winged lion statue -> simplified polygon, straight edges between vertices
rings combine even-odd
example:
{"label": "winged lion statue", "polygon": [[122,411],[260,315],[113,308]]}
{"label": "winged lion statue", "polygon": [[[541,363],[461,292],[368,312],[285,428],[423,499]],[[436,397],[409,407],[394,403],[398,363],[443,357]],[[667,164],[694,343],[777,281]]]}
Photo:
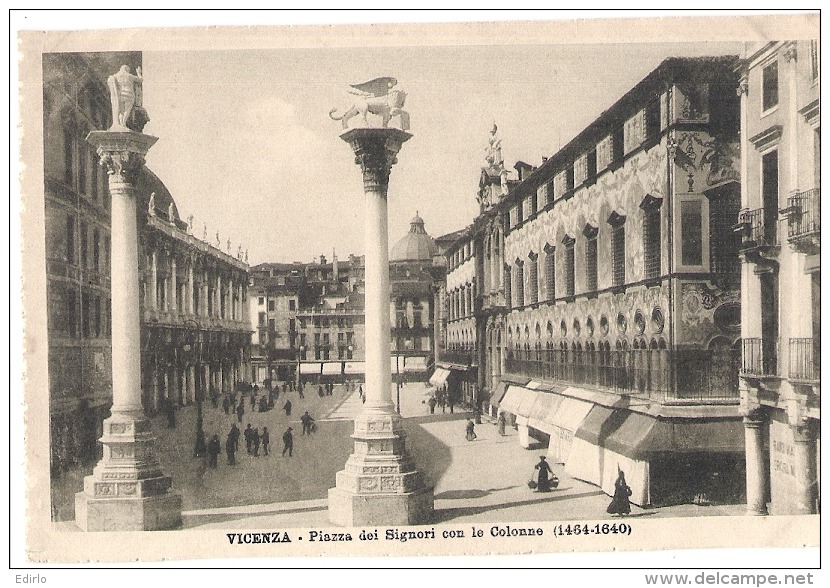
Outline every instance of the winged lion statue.
{"label": "winged lion statue", "polygon": [[381,117],[381,127],[387,128],[392,118],[396,116],[400,119],[401,130],[409,130],[409,113],[403,110],[406,98],[406,93],[397,89],[393,89],[397,82],[396,78],[388,77],[379,77],[363,83],[350,85],[349,93],[355,96],[353,104],[340,115],[336,115],[338,108],[332,109],[329,114],[332,119],[341,121],[343,129],[348,129],[350,120],[356,116],[361,115],[364,127],[371,127],[367,116],[370,113]]}

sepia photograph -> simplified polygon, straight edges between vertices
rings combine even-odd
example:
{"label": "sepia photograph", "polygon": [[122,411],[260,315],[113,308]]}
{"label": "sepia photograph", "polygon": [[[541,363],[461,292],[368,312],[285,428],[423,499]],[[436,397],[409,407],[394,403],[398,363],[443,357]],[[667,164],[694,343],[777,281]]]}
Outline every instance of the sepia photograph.
{"label": "sepia photograph", "polygon": [[117,28],[19,31],[20,221],[23,258],[21,369],[11,380],[21,399],[25,479],[21,477],[27,560],[36,564],[185,560],[322,556],[457,556],[739,548],[819,548],[820,498],[820,46],[818,13],[761,15],[541,21],[189,28]]}

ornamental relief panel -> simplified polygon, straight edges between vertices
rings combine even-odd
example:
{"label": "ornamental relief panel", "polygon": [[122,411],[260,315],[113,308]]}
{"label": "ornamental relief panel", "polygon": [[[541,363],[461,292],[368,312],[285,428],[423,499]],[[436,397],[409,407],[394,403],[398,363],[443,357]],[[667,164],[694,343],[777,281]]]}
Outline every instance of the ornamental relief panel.
{"label": "ornamental relief panel", "polygon": [[[523,349],[526,342],[533,350],[537,341],[544,347],[549,341],[557,345],[562,341],[570,342],[626,341],[631,345],[635,338],[665,338],[669,318],[667,286],[651,287],[618,294],[611,294],[592,299],[579,299],[572,303],[553,305],[543,305],[538,308],[511,312],[506,319],[505,340],[512,349],[518,341]],[[635,326],[639,321],[635,318],[638,312],[643,317],[641,334]],[[618,327],[618,318],[621,314],[625,328]],[[574,327],[577,322],[580,326],[580,335],[576,335]],[[563,322],[566,326],[564,336],[560,327]],[[593,335],[589,334],[589,325],[593,326]],[[535,325],[539,325],[538,336]]]}
{"label": "ornamental relief panel", "polygon": [[727,183],[740,181],[740,145],[737,140],[722,141],[702,132],[684,132],[678,134],[676,146],[672,149],[676,170],[676,189],[678,193],[700,193]]}
{"label": "ornamental relief panel", "polygon": [[681,296],[679,302],[679,310],[682,328],[677,331],[678,343],[697,344],[704,346],[715,336],[722,335],[734,340],[740,335],[740,290],[724,290],[711,288],[705,283],[683,283],[681,287]]}

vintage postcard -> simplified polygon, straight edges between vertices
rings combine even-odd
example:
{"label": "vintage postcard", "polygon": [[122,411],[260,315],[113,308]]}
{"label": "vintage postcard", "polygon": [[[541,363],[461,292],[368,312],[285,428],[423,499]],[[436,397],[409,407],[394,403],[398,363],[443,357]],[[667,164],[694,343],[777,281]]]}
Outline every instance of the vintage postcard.
{"label": "vintage postcard", "polygon": [[783,547],[819,547],[820,494],[820,44],[817,14],[777,15],[507,22],[20,31],[19,60],[24,349],[25,496],[26,556],[32,564],[257,558],[309,556],[441,556]]}

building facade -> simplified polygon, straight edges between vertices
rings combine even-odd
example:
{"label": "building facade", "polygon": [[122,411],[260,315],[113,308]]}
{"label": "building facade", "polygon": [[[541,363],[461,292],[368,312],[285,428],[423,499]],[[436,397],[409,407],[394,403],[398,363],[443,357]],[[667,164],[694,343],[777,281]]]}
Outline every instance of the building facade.
{"label": "building facade", "polygon": [[736,228],[741,238],[742,280],[742,333],[741,396],[746,436],[747,498],[749,513],[798,514],[819,512],[818,470],[820,441],[820,91],[818,41],[771,42],[747,47],[739,66],[740,75],[742,156],[743,176],[740,219]]}
{"label": "building facade", "polygon": [[[85,138],[90,131],[108,129],[111,124],[110,94],[105,80],[126,63],[133,71],[141,65],[141,52],[43,55],[44,148],[48,335],[51,469],[58,476],[64,468],[98,459],[102,423],[112,404],[111,304],[110,293],[110,226],[111,208],[106,173],[98,164],[98,155]],[[174,201],[161,181],[145,166],[137,178],[140,283],[142,288],[142,391],[145,411],[153,412],[167,399],[178,405],[193,402],[212,385],[222,388],[235,379],[244,379],[249,333],[245,308],[247,293],[247,263],[193,237],[187,224],[181,221]]]}
{"label": "building facade", "polygon": [[744,461],[737,378],[740,355],[740,280],[739,241],[732,229],[740,208],[739,107],[735,57],[668,59],[556,153],[536,167],[520,162],[515,167],[519,178],[512,181],[501,163],[500,142],[492,140],[482,177],[478,197],[482,211],[468,232],[449,250],[447,288],[449,299],[448,344],[472,350],[478,360],[479,405],[485,410],[504,412],[516,420],[521,444],[548,443],[548,455],[572,476],[597,484],[611,494],[618,469],[625,470],[636,504],[658,504],[694,500],[734,500],[742,494]]}

